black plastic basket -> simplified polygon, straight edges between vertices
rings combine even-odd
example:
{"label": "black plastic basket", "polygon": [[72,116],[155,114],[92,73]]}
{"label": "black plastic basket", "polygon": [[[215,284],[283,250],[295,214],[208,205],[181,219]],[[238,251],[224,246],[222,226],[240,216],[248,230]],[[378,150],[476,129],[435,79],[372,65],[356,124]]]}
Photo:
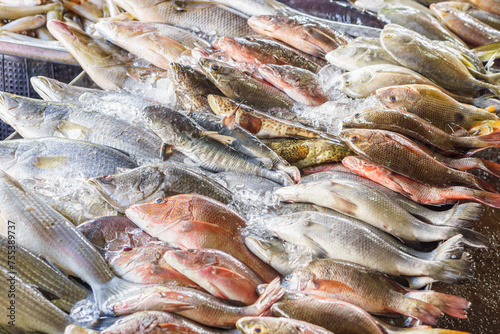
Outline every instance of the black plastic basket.
{"label": "black plastic basket", "polygon": [[[30,82],[31,77],[40,75],[49,77],[66,83],[70,82],[82,72],[82,67],[75,65],[61,64],[24,58],[8,55],[4,55],[0,54],[0,91],[6,92],[28,97],[37,98],[41,98],[33,88]],[[13,128],[6,124],[0,120],[0,140],[4,139],[14,132]]]}

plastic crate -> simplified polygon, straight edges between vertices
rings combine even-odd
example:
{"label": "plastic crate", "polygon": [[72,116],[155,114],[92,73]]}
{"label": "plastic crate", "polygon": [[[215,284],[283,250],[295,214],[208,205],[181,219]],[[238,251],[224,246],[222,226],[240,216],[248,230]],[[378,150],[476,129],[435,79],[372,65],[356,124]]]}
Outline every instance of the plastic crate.
{"label": "plastic crate", "polygon": [[[75,65],[61,64],[7,55],[0,54],[0,91],[6,92],[33,98],[41,98],[33,88],[30,82],[31,77],[40,75],[49,77],[66,83],[70,82],[82,72],[82,67]],[[6,124],[0,120],[0,140],[4,139],[14,132],[13,128]]]}

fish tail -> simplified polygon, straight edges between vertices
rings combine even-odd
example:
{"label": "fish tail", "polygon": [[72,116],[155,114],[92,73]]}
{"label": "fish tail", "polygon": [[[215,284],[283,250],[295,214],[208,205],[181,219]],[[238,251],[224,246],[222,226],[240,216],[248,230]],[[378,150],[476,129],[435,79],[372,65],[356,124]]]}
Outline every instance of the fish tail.
{"label": "fish tail", "polygon": [[482,248],[486,248],[487,243],[488,239],[485,236],[478,232],[469,229],[457,227],[455,232],[462,234],[463,236],[463,242],[467,245],[473,247]]}
{"label": "fish tail", "polygon": [[484,87],[488,89],[494,94],[498,97],[500,97],[500,86],[496,85],[490,83],[482,82],[483,86]]}
{"label": "fish tail", "polygon": [[457,259],[461,257],[464,251],[463,242],[463,236],[460,234],[458,234],[439,245],[432,253],[432,260],[438,261],[443,260],[453,259]]}
{"label": "fish tail", "polygon": [[481,190],[482,190],[495,193],[499,193],[498,189],[497,189],[485,181],[473,175],[469,174],[468,174],[471,181],[471,184],[475,187]]}
{"label": "fish tail", "polygon": [[468,163],[462,165],[462,164],[458,163],[457,166],[460,170],[479,169],[497,177],[500,177],[500,164],[485,159],[477,158],[466,158],[457,160],[469,160]]}
{"label": "fish tail", "polygon": [[101,285],[96,288],[93,287],[94,296],[98,307],[101,312],[105,315],[114,315],[112,308],[112,304],[111,300],[117,299],[126,292],[130,292],[130,291],[142,288],[145,286],[140,284],[129,282],[118,277],[113,277],[111,280]]}
{"label": "fish tail", "polygon": [[475,203],[465,203],[454,205],[452,209],[445,211],[447,214],[447,218],[443,220],[442,224],[445,225],[458,226],[462,227],[471,225],[471,223],[476,221],[480,219],[482,214],[483,208],[481,204]]}
{"label": "fish tail", "polygon": [[250,307],[255,309],[255,313],[252,315],[260,315],[266,311],[276,302],[282,297],[285,292],[284,288],[280,284],[280,278],[276,277],[272,282],[268,284],[264,291],[255,303]]}
{"label": "fish tail", "polygon": [[295,184],[297,184],[301,182],[301,176],[300,172],[298,168],[294,166],[289,166],[285,165],[283,166],[278,166],[278,170],[285,172],[291,178]]}
{"label": "fish tail", "polygon": [[408,297],[420,300],[433,305],[438,308],[443,312],[448,315],[456,318],[465,319],[467,318],[466,311],[470,304],[466,299],[456,296],[437,292],[433,291],[420,291],[416,290],[414,291],[410,291],[404,295]]}
{"label": "fish tail", "polygon": [[468,192],[470,192],[469,199],[473,200],[488,206],[495,208],[500,208],[500,194],[467,188]]}
{"label": "fish tail", "polygon": [[464,252],[459,260],[447,260],[435,261],[429,275],[433,278],[439,281],[446,283],[457,283],[466,280],[472,276],[472,271],[473,263],[470,254]]}
{"label": "fish tail", "polygon": [[404,296],[398,303],[398,308],[390,311],[398,311],[396,312],[421,320],[424,324],[436,325],[439,317],[440,317],[444,314],[440,309],[433,305],[423,301],[417,299],[411,298]]}

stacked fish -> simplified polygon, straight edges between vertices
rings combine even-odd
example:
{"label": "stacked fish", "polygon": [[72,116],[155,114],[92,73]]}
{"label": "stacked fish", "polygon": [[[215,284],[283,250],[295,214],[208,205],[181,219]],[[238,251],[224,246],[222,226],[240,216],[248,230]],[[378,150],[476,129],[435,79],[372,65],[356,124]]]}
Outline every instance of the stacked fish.
{"label": "stacked fish", "polygon": [[[500,47],[495,39],[495,13],[486,12],[492,5],[500,11],[500,1],[443,2],[427,7],[411,1],[355,1],[379,15],[361,12],[351,5],[341,5],[343,15],[322,15],[311,6],[309,15],[275,1],[165,1],[113,0],[126,14],[96,21],[92,34],[61,20],[49,20],[47,29],[75,58],[100,89],[76,87],[43,76],[30,79],[43,101],[0,92],[0,118],[15,128],[22,139],[0,142],[0,201],[1,233],[0,286],[14,292],[0,295],[0,306],[11,313],[0,322],[7,332],[77,333],[374,333],[460,334],[465,332],[435,328],[441,315],[465,319],[469,302],[463,298],[424,289],[434,282],[459,283],[472,277],[473,260],[465,247],[486,248],[487,238],[467,227],[480,218],[484,205],[500,208],[500,192],[492,185],[466,171],[476,168],[500,178],[500,164],[472,156],[479,151],[500,146],[500,118],[495,114],[500,88],[494,64]],[[315,117],[326,109],[342,126],[342,132]],[[407,328],[397,327],[390,317],[408,317]],[[450,205],[436,210],[423,205]],[[337,116],[347,109],[349,117]]]}

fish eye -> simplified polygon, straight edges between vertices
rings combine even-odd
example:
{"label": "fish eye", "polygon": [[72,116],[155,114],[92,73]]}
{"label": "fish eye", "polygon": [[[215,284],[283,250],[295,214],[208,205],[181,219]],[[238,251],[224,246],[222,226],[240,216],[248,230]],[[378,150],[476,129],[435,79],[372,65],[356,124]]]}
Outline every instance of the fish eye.
{"label": "fish eye", "polygon": [[396,100],[397,100],[395,96],[391,96],[390,99],[391,102],[396,102]]}
{"label": "fish eye", "polygon": [[125,252],[128,252],[133,250],[134,249],[130,247],[127,247],[123,248],[124,253]]}
{"label": "fish eye", "polygon": [[354,135],[350,137],[351,142],[352,141],[354,141],[358,140],[358,136],[356,135]]}
{"label": "fish eye", "polygon": [[111,175],[106,175],[102,177],[104,178],[102,179],[108,180],[113,178],[113,176]]}
{"label": "fish eye", "polygon": [[345,86],[351,85],[350,84],[350,80],[348,79],[347,78],[344,82]]}
{"label": "fish eye", "polygon": [[357,113],[353,115],[355,116],[353,117],[357,118],[361,115],[358,113]]}
{"label": "fish eye", "polygon": [[261,332],[261,328],[260,327],[256,327],[254,330],[255,333],[260,333]]}
{"label": "fish eye", "polygon": [[159,198],[154,201],[159,204],[163,202],[163,199]]}
{"label": "fish eye", "polygon": [[214,65],[211,66],[212,70],[218,70],[219,69],[219,65],[214,64]]}
{"label": "fish eye", "polygon": [[197,251],[193,249],[191,249],[186,250],[190,253],[194,253]]}
{"label": "fish eye", "polygon": [[290,274],[286,276],[285,276],[283,280],[287,281],[291,279],[292,277],[292,275]]}

